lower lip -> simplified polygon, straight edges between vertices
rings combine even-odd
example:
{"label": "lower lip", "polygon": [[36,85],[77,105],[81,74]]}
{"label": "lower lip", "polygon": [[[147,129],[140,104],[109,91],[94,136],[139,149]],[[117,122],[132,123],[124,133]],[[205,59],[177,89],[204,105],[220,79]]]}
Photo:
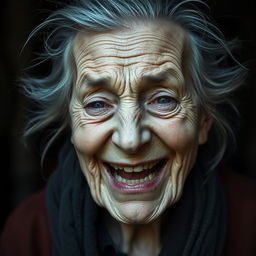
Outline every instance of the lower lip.
{"label": "lower lip", "polygon": [[105,168],[107,169],[106,173],[111,185],[112,185],[113,188],[120,193],[128,194],[139,193],[144,193],[152,191],[156,189],[161,181],[164,173],[164,168],[166,164],[165,162],[162,167],[158,172],[156,176],[156,177],[149,181],[141,182],[143,183],[132,184],[128,184],[121,182],[117,181],[110,173],[107,166],[105,164]]}

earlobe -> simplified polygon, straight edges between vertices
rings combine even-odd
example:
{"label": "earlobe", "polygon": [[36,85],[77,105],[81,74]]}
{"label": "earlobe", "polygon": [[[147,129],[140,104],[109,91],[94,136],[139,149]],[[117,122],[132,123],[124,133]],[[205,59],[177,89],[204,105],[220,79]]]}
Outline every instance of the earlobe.
{"label": "earlobe", "polygon": [[212,125],[213,121],[213,119],[209,114],[203,113],[200,120],[199,131],[198,144],[201,145],[207,142],[208,136],[208,134]]}

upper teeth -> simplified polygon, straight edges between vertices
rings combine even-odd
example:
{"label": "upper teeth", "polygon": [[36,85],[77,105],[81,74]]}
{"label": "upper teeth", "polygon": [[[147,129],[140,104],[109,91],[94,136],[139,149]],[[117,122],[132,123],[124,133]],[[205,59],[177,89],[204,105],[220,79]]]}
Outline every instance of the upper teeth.
{"label": "upper teeth", "polygon": [[140,172],[147,169],[150,169],[158,163],[158,161],[153,161],[155,162],[147,163],[149,164],[140,165],[133,167],[127,167],[114,164],[109,164],[116,170],[120,169],[122,170],[129,173],[134,172]]}

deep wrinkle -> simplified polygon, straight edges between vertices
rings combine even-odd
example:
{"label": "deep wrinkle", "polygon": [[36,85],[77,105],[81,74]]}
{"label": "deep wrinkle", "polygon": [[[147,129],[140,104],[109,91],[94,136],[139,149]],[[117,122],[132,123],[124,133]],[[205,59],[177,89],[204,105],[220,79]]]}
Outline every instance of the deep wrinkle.
{"label": "deep wrinkle", "polygon": [[[125,30],[121,29],[105,33],[79,33],[75,39],[73,46],[73,53],[77,71],[77,77],[70,105],[70,110],[72,130],[72,141],[77,153],[81,168],[88,182],[92,196],[96,203],[105,208],[121,227],[124,243],[129,247],[121,249],[132,254],[138,253],[138,245],[152,243],[153,255],[158,253],[161,245],[159,229],[155,224],[167,207],[175,203],[181,196],[185,180],[196,160],[198,146],[206,141],[210,122],[202,122],[197,107],[186,87],[186,78],[183,73],[182,65],[183,61],[183,45],[185,45],[185,32],[179,27],[173,24],[149,23],[145,25],[139,23]],[[139,165],[144,162],[157,159],[165,160],[162,175],[154,190],[147,191],[142,189],[136,193],[128,193],[117,190],[111,183],[111,179],[108,175],[105,163],[118,162],[124,165]],[[93,112],[86,111],[90,104],[97,101],[101,107]],[[166,97],[172,103],[162,106],[158,97]],[[158,233],[145,234],[145,230],[154,230]],[[136,47],[128,41],[133,38],[137,42]],[[148,229],[137,229],[140,224],[146,225]]]}
{"label": "deep wrinkle", "polygon": [[[179,87],[184,86],[184,80],[176,71],[172,69],[168,69],[158,73],[153,70],[150,72],[141,75],[141,77],[137,77],[137,79],[138,89],[150,87],[154,86],[167,84],[169,86],[176,87],[176,89]],[[86,89],[90,89],[90,87],[104,87],[107,89],[111,89],[111,78],[109,77],[104,77],[100,74],[97,74],[97,77],[92,77],[88,74],[86,74],[82,77],[81,81],[79,81],[77,85],[78,89],[83,89],[81,88],[86,87]]]}

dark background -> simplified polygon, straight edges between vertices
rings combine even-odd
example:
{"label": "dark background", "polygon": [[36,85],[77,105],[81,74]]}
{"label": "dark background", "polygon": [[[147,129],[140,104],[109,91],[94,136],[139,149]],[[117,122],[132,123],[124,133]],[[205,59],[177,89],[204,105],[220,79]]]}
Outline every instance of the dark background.
{"label": "dark background", "polygon": [[[31,60],[34,56],[33,52],[39,50],[40,45],[37,41],[30,43],[22,54],[20,54],[21,49],[32,29],[44,19],[50,11],[59,7],[53,1],[25,0],[2,0],[0,4],[1,33],[0,48],[0,131],[1,155],[0,192],[1,206],[0,231],[7,216],[20,201],[26,198],[31,194],[41,188],[45,183],[45,173],[49,172],[54,164],[55,155],[53,149],[48,155],[44,169],[40,168],[40,151],[39,146],[32,149],[24,147],[21,136],[25,121],[25,114],[28,104],[26,100],[19,91],[17,80],[23,70],[31,64]],[[242,91],[240,91],[235,95],[241,115],[241,126],[238,135],[238,146],[236,151],[227,164],[236,171],[250,177],[256,177],[256,171],[254,165],[254,161],[256,158],[256,137],[255,133],[256,127],[256,109],[255,105],[256,91],[256,18],[254,1],[245,0],[243,1],[232,1],[212,0],[207,2],[210,7],[210,14],[228,39],[238,37],[242,42],[242,47],[237,55],[242,62],[246,61],[250,70],[247,82]],[[39,75],[43,74],[46,70],[37,70],[35,74]]]}

